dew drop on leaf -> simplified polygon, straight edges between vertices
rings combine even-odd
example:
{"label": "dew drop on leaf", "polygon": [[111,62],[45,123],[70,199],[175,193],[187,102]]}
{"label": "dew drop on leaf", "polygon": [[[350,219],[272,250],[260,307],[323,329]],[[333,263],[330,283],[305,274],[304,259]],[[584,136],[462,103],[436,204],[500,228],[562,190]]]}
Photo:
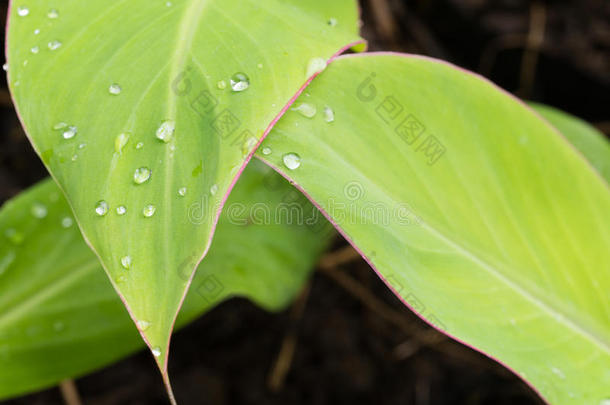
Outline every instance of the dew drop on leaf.
{"label": "dew drop on leaf", "polygon": [[187,192],[187,188],[185,187],[183,187],[178,190],[178,194],[181,196],[186,196]]}
{"label": "dew drop on leaf", "polygon": [[263,147],[262,151],[263,155],[270,155],[272,153],[272,149],[269,147]]}
{"label": "dew drop on leaf", "polygon": [[313,118],[316,114],[317,113],[317,109],[315,105],[308,103],[302,103],[297,106],[292,108],[293,111],[297,111],[298,112],[305,117],[309,118]]}
{"label": "dew drop on leaf", "polygon": [[136,169],[133,176],[135,184],[142,184],[149,180],[151,176],[151,171],[149,168],[145,167],[141,167],[137,169]]}
{"label": "dew drop on leaf", "polygon": [[329,123],[334,122],[335,116],[334,117],[334,112],[331,107],[327,106],[325,106],[324,109],[324,113],[325,121]]}
{"label": "dew drop on leaf", "polygon": [[32,54],[38,54],[40,50],[39,46],[36,46],[32,47],[30,51],[31,51]]}
{"label": "dew drop on leaf", "polygon": [[116,153],[121,154],[122,151],[124,147],[128,142],[129,138],[129,134],[125,133],[120,133],[115,139],[114,147]]}
{"label": "dew drop on leaf", "polygon": [[210,191],[211,195],[215,195],[217,193],[218,189],[218,185],[216,184],[215,184],[211,186]]}
{"label": "dew drop on leaf", "polygon": [[230,82],[231,87],[234,92],[241,92],[246,90],[249,88],[250,82],[248,76],[243,73],[236,73],[231,77]]}
{"label": "dew drop on leaf", "polygon": [[325,59],[319,57],[315,57],[310,60],[307,65],[306,74],[308,78],[314,75],[315,74],[320,73],[326,69],[327,63]]}
{"label": "dew drop on leaf", "polygon": [[17,8],[17,12],[18,16],[23,17],[29,15],[29,10],[28,8],[24,6],[21,6]]}
{"label": "dew drop on leaf", "polygon": [[68,127],[68,124],[64,122],[59,122],[53,126],[53,130],[59,130],[64,129]]}
{"label": "dew drop on leaf", "polygon": [[138,149],[138,150],[142,148],[144,145],[142,142],[140,142],[136,144],[136,149]]}
{"label": "dew drop on leaf", "polygon": [[97,204],[95,210],[96,214],[99,216],[104,216],[108,213],[109,207],[108,203],[106,201],[102,200],[100,200]]}
{"label": "dew drop on leaf", "polygon": [[121,205],[117,207],[116,210],[117,215],[121,216],[125,214],[127,211],[126,207],[122,205]]}
{"label": "dew drop on leaf", "polygon": [[299,155],[295,153],[288,153],[283,156],[283,162],[286,167],[291,170],[295,170],[299,167],[301,163],[301,159]]}
{"label": "dew drop on leaf", "polygon": [[32,215],[36,218],[41,219],[46,217],[48,212],[47,208],[44,204],[40,203],[34,203],[31,209],[31,211]]}
{"label": "dew drop on leaf", "polygon": [[162,122],[156,132],[156,137],[160,140],[166,143],[170,142],[174,134],[175,128],[175,122],[171,120],[167,120]]}
{"label": "dew drop on leaf", "polygon": [[335,18],[330,18],[328,22],[328,25],[332,27],[334,27],[338,24],[338,20]]}
{"label": "dew drop on leaf", "polygon": [[56,9],[50,9],[47,14],[47,17],[50,19],[55,19],[59,18],[59,11]]}
{"label": "dew drop on leaf", "polygon": [[150,322],[149,322],[145,320],[138,320],[136,323],[139,330],[142,331],[146,331],[150,326]]}
{"label": "dew drop on leaf", "polygon": [[49,50],[53,51],[56,50],[62,46],[62,44],[61,42],[57,40],[52,40],[54,41],[51,41],[47,44],[49,49]]}
{"label": "dew drop on leaf", "polygon": [[226,87],[226,82],[223,80],[221,80],[217,82],[217,88],[221,90],[225,89]]}
{"label": "dew drop on leaf", "polygon": [[64,228],[69,228],[71,227],[73,223],[73,219],[71,217],[65,216],[61,221],[61,226]]}
{"label": "dew drop on leaf", "polygon": [[162,352],[160,347],[156,346],[151,349],[152,353],[155,357],[159,357],[160,356]]}
{"label": "dew drop on leaf", "polygon": [[74,137],[78,132],[78,130],[76,126],[69,126],[67,130],[64,131],[62,135],[64,139],[70,139]]}
{"label": "dew drop on leaf", "polygon": [[156,207],[154,205],[150,204],[146,206],[145,206],[142,212],[143,212],[143,215],[148,218],[153,216],[154,215],[156,211]]}
{"label": "dew drop on leaf", "polygon": [[125,256],[120,259],[121,265],[124,269],[128,269],[130,268],[132,263],[132,259],[131,256],[127,255],[128,256]]}
{"label": "dew drop on leaf", "polygon": [[6,63],[4,63],[2,67],[4,71],[8,71],[8,64]]}
{"label": "dew drop on leaf", "polygon": [[122,90],[121,86],[115,83],[110,85],[108,90],[111,95],[118,95],[120,94]]}

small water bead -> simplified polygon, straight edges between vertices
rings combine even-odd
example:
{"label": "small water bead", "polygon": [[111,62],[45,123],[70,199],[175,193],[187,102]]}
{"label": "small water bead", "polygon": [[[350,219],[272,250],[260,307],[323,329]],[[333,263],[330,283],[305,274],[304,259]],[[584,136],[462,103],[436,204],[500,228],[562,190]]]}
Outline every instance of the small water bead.
{"label": "small water bead", "polygon": [[53,130],[59,130],[64,129],[68,127],[68,124],[64,122],[59,122],[53,126]]}
{"label": "small water bead", "polygon": [[70,228],[73,224],[73,220],[71,217],[65,216],[61,221],[61,226],[64,228]]}
{"label": "small water bead", "polygon": [[109,206],[107,202],[103,200],[100,200],[97,204],[95,210],[95,211],[97,215],[102,217],[106,215],[107,214],[109,210]]}
{"label": "small water bead", "polygon": [[175,130],[175,122],[171,120],[164,120],[156,131],[156,137],[160,140],[166,143],[170,142],[173,137]]}
{"label": "small water bead", "polygon": [[234,92],[239,92],[247,90],[249,88],[250,82],[248,76],[243,73],[236,73],[231,77],[230,82],[231,87]]}
{"label": "small water bead", "polygon": [[67,130],[64,131],[62,135],[64,139],[70,139],[74,137],[78,132],[78,130],[76,126],[69,126]]}
{"label": "small water bead", "polygon": [[141,167],[137,169],[136,169],[134,173],[133,179],[136,184],[142,184],[149,180],[151,176],[151,171],[149,168],[145,167]]}
{"label": "small water bead", "polygon": [[55,19],[59,18],[59,11],[56,9],[50,9],[47,14],[47,17],[50,19]]}
{"label": "small water bead", "polygon": [[263,67],[263,65],[264,64],[261,63],[257,64],[257,67],[260,69],[264,68]]}
{"label": "small water bead", "polygon": [[291,170],[294,170],[300,167],[301,162],[301,158],[298,154],[294,153],[288,153],[283,156],[283,162],[286,167]]}
{"label": "small water bead", "polygon": [[35,34],[33,35],[37,35],[40,34],[40,29],[35,29],[33,33]]}
{"label": "small water bead", "polygon": [[78,145],[78,149],[82,150],[83,149],[86,147],[86,143],[82,143]]}
{"label": "small water bead", "polygon": [[121,205],[117,207],[116,210],[117,215],[122,216],[125,214],[126,214],[127,210],[125,206]]}
{"label": "small water bead", "polygon": [[552,366],[551,371],[561,379],[565,379],[566,377],[564,373],[559,369],[555,367],[553,367]]}
{"label": "small water bead", "polygon": [[217,193],[218,189],[218,185],[216,184],[215,184],[211,186],[210,191],[211,195],[215,195]]}
{"label": "small water bead", "polygon": [[31,209],[31,211],[32,215],[36,218],[41,219],[46,217],[48,213],[48,211],[47,207],[43,204],[38,202],[39,203],[34,203]]}
{"label": "small water bead", "polygon": [[328,22],[328,25],[332,27],[334,27],[338,24],[338,20],[335,18],[330,18]]}
{"label": "small water bead", "polygon": [[152,354],[156,357],[157,357],[161,356],[162,350],[161,352],[161,348],[157,346],[156,346],[152,348]]}
{"label": "small water bead", "polygon": [[154,215],[156,211],[156,207],[154,205],[150,204],[146,206],[145,206],[142,212],[143,212],[143,215],[148,218],[153,216]]}
{"label": "small water bead", "polygon": [[129,139],[129,134],[125,133],[120,133],[115,139],[114,147],[116,153],[121,154],[122,151],[126,144],[128,143]]}
{"label": "small water bead", "polygon": [[178,190],[178,194],[183,197],[186,196],[187,192],[187,188],[185,187],[183,187]]}
{"label": "small water bead", "polygon": [[139,330],[144,331],[145,331],[150,327],[151,323],[145,320],[138,320],[136,323]]}
{"label": "small water bead", "polygon": [[324,113],[325,121],[329,123],[334,122],[335,118],[334,112],[331,107],[327,106],[325,106],[324,109]]}
{"label": "small water bead", "polygon": [[144,144],[141,142],[140,142],[136,144],[136,149],[138,149],[138,150],[142,148],[143,148]]}
{"label": "small water bead", "polygon": [[2,67],[4,71],[8,71],[8,64],[6,63],[5,62],[2,66]]}
{"label": "small water bead", "polygon": [[315,105],[308,103],[302,103],[297,106],[298,107],[293,107],[292,110],[298,112],[305,117],[309,118],[313,118],[316,114],[317,113],[317,109]]}
{"label": "small water bead", "polygon": [[72,156],[71,160],[74,162],[78,159],[78,155],[76,154]]}
{"label": "small water bead", "polygon": [[115,83],[110,85],[108,90],[111,95],[118,95],[120,94],[122,90],[121,86]]}
{"label": "small water bead", "polygon": [[120,259],[121,265],[124,269],[128,269],[130,268],[132,263],[132,259],[131,256],[127,255],[128,256],[125,256]]}
{"label": "small water bead", "polygon": [[62,44],[61,42],[57,40],[52,40],[54,41],[51,41],[47,44],[49,49],[49,50],[53,51],[56,50],[62,46]]}
{"label": "small water bead", "polygon": [[249,136],[244,142],[242,145],[242,154],[245,158],[256,145],[258,141],[255,137],[251,136]]}
{"label": "small water bead", "polygon": [[17,8],[17,12],[18,16],[23,17],[29,15],[29,10],[28,8],[24,6],[21,6]]}
{"label": "small water bead", "polygon": [[226,82],[223,80],[221,80],[217,82],[217,88],[221,90],[225,89],[226,87]]}
{"label": "small water bead", "polygon": [[32,47],[30,51],[31,51],[32,54],[38,54],[40,50],[39,46],[36,46]]}
{"label": "small water bead", "polygon": [[270,155],[272,153],[272,149],[268,147],[263,147],[262,150],[263,155]]}
{"label": "small water bead", "polygon": [[306,74],[307,77],[310,77],[316,74],[320,73],[325,70],[327,66],[327,62],[324,58],[316,57],[310,60],[307,65]]}

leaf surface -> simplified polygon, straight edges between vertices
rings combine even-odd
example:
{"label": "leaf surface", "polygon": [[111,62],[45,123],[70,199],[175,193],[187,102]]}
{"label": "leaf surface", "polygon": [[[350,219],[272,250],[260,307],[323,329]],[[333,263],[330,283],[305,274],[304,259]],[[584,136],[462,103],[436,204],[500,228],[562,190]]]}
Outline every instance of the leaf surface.
{"label": "leaf surface", "polygon": [[[0,371],[0,399],[51,386],[66,378],[76,377],[113,362],[143,346],[136,329],[104,273],[97,258],[84,242],[71,214],[69,207],[55,183],[49,178],[7,203],[0,211]],[[281,212],[285,202],[295,191],[287,182],[270,169],[256,161],[251,163],[237,184],[222,215],[210,253],[199,267],[177,322],[179,328],[221,301],[233,296],[247,297],[268,310],[279,310],[289,303],[301,288],[321,251],[326,247],[333,230],[325,219],[306,225]],[[301,203],[302,211],[309,218],[318,211],[305,200]],[[179,277],[189,278],[186,262]]]}
{"label": "leaf surface", "polygon": [[310,120],[293,111],[285,115],[256,154],[283,174],[314,200],[403,302],[436,328],[498,360],[520,375],[551,404],[599,404],[610,395],[610,194],[607,183],[572,145],[522,103],[485,80],[446,63],[415,56],[391,54],[340,57],[308,87],[309,97],[300,98],[320,111]]}
{"label": "leaf surface", "polygon": [[[224,201],[255,148],[290,101],[317,71],[311,67],[359,41],[358,35],[357,6],[354,1],[202,0],[151,1],[147,0],[58,0],[51,5],[47,0],[15,0],[10,3],[7,50],[9,85],[23,125],[38,154],[65,194],[88,244],[98,255],[112,283],[127,306],[134,321],[147,320],[151,325],[141,333],[150,348],[154,348],[160,369],[166,373],[167,350],[173,322],[191,281],[177,276],[176,269],[195,256],[186,272],[191,274],[207,251]],[[125,261],[131,261],[129,274],[124,277]]]}

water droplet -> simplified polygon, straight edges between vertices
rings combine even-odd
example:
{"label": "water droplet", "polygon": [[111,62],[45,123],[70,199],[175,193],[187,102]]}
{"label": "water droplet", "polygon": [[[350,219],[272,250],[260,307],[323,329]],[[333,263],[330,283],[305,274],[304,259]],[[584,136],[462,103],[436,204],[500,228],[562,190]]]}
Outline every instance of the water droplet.
{"label": "water droplet", "polygon": [[121,86],[115,83],[110,85],[108,90],[110,94],[114,95],[118,95],[120,94],[122,90]]}
{"label": "water droplet", "polygon": [[57,19],[59,16],[59,11],[56,9],[50,9],[47,14],[47,17],[50,19]]}
{"label": "water droplet", "polygon": [[136,149],[138,149],[138,150],[142,148],[144,145],[142,142],[140,142],[136,144]]}
{"label": "water droplet", "polygon": [[298,112],[302,115],[308,118],[312,118],[316,115],[317,111],[317,109],[315,105],[308,103],[302,103],[297,106],[292,108],[293,111],[297,111]]}
{"label": "water droplet", "polygon": [[6,63],[4,63],[2,67],[4,71],[8,71],[8,64]]}
{"label": "water droplet", "polygon": [[223,80],[221,80],[217,82],[217,88],[221,90],[225,89],[226,87],[226,82]]}
{"label": "water droplet", "polygon": [[231,77],[230,82],[231,87],[234,92],[239,92],[247,90],[249,88],[250,82],[248,76],[243,73],[236,73]]}
{"label": "water droplet", "polygon": [[78,155],[76,154],[72,156],[71,160],[74,162],[78,159]]}
{"label": "water droplet", "polygon": [[120,259],[121,265],[124,269],[128,269],[130,268],[132,263],[132,259],[131,256],[127,255],[128,256],[125,256]]}
{"label": "water droplet", "polygon": [[36,35],[40,34],[40,29],[35,29],[34,31],[34,35]]}
{"label": "water droplet", "polygon": [[338,20],[335,18],[330,18],[328,22],[328,25],[332,27],[334,27],[338,24]]}
{"label": "water droplet", "polygon": [[82,150],[83,149],[86,147],[86,143],[82,143],[78,145],[78,149]]}
{"label": "water droplet", "polygon": [[558,368],[554,367],[551,367],[551,371],[561,379],[565,379],[566,377],[564,373]]}
{"label": "water droplet", "polygon": [[257,64],[257,67],[260,69],[264,68],[263,67],[263,65],[264,64],[261,63]]}
{"label": "water droplet", "polygon": [[186,196],[187,192],[187,188],[185,187],[183,187],[178,190],[178,194],[181,196]]}
{"label": "water droplet", "polygon": [[78,130],[76,126],[69,126],[67,130],[64,131],[62,135],[64,139],[70,139],[74,137],[78,132]]}
{"label": "water droplet", "polygon": [[137,169],[136,169],[133,176],[135,184],[142,184],[149,180],[151,176],[151,171],[149,168],[145,167],[141,167]]}
{"label": "water droplet", "polygon": [[107,213],[109,209],[109,206],[107,202],[103,200],[99,200],[97,204],[95,210],[96,214],[99,216],[105,216]]}
{"label": "water droplet", "polygon": [[62,44],[61,42],[57,40],[53,40],[48,43],[48,46],[49,50],[53,51],[56,50],[62,46]]}
{"label": "water droplet", "polygon": [[325,105],[324,110],[325,121],[329,123],[334,122],[335,116],[334,117],[334,112],[331,107]]}
{"label": "water droplet", "polygon": [[41,219],[46,217],[48,212],[47,208],[44,204],[37,202],[32,205],[31,211],[32,215],[36,218]]}
{"label": "water droplet", "polygon": [[17,14],[22,17],[24,17],[28,15],[29,14],[29,10],[28,8],[24,6],[21,6],[17,8]]}
{"label": "water droplet", "polygon": [[301,163],[301,159],[299,155],[295,153],[288,153],[283,156],[283,162],[286,167],[291,170],[295,170],[299,167]]}
{"label": "water droplet", "polygon": [[61,226],[64,228],[70,228],[73,224],[73,219],[70,217],[65,216],[61,221]]}
{"label": "water droplet", "polygon": [[129,134],[125,133],[120,133],[115,139],[114,147],[116,153],[121,154],[122,151],[124,147],[128,142],[129,138]]}
{"label": "water droplet", "polygon": [[316,57],[311,59],[308,63],[306,71],[306,75],[308,78],[325,70],[327,63],[325,59],[320,57]]}
{"label": "water droplet", "polygon": [[156,137],[160,140],[166,143],[170,142],[174,134],[175,128],[175,122],[171,120],[163,121],[157,130]]}
{"label": "water droplet", "polygon": [[149,322],[145,320],[138,320],[137,322],[137,326],[140,331],[146,331],[150,326],[150,322]]}
{"label": "water droplet", "polygon": [[263,147],[262,151],[263,155],[270,155],[272,153],[272,149],[268,147]]}
{"label": "water droplet", "polygon": [[39,46],[36,46],[32,47],[30,51],[31,51],[32,54],[38,54],[40,50]]}
{"label": "water droplet", "polygon": [[258,141],[255,137],[251,136],[249,136],[244,142],[242,145],[242,156],[245,158],[256,145]]}
{"label": "water droplet", "polygon": [[160,347],[156,346],[151,349],[152,353],[155,357],[159,357],[160,356],[162,352]]}
{"label": "water droplet", "polygon": [[68,124],[64,122],[59,122],[53,126],[53,130],[60,130],[68,127]]}
{"label": "water droplet", "polygon": [[156,210],[156,208],[154,205],[150,204],[146,206],[145,206],[142,212],[145,217],[151,217],[155,214]]}
{"label": "water droplet", "polygon": [[218,189],[218,185],[216,184],[215,184],[211,186],[210,191],[211,195],[215,195],[217,193]]}
{"label": "water droplet", "polygon": [[117,207],[116,210],[117,215],[121,216],[125,214],[127,211],[126,207],[122,205],[121,205]]}

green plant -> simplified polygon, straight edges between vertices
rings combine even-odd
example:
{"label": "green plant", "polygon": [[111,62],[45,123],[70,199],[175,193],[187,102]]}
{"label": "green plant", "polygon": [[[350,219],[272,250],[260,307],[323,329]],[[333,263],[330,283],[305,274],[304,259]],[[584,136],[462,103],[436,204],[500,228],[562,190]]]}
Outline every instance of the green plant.
{"label": "green plant", "polygon": [[[367,260],[394,292],[419,315],[442,331],[491,356],[514,370],[550,403],[599,403],[610,396],[610,300],[607,294],[610,284],[610,194],[608,187],[609,145],[600,135],[577,119],[539,105],[534,107],[570,139],[571,144],[531,109],[486,81],[445,63],[417,56],[390,54],[336,55],[359,44],[357,5],[352,1],[227,1],[119,2],[63,0],[51,11],[45,1],[13,0],[9,14],[8,74],[11,91],[27,134],[67,200],[84,237],[102,265],[156,359],[171,396],[167,371],[168,347],[173,324],[200,260],[199,277],[223,269],[208,252],[220,213],[238,177],[254,155],[303,191]],[[2,210],[11,241],[1,261],[18,280],[2,277],[3,288],[36,289],[17,260],[18,249],[43,250],[38,237],[79,239],[76,231],[47,226],[24,213],[29,205],[67,216],[68,208],[63,199],[40,201],[57,186],[47,181]],[[326,240],[306,230],[278,225],[249,241],[309,246],[292,252],[293,263],[300,263],[300,275],[277,279],[283,264],[276,261],[260,282],[290,286],[286,294],[277,298],[245,273],[226,283],[228,292],[243,294],[275,309],[292,297]],[[133,340],[109,353],[60,370],[49,370],[40,381],[24,382],[39,356],[31,346],[23,349],[29,359],[18,382],[7,382],[5,396],[47,384],[108,362],[136,347]],[[81,242],[73,257],[61,257],[65,271],[95,272],[97,262]],[[217,231],[219,251],[233,249],[248,258],[249,228],[231,228],[241,242],[222,241],[222,220]],[[264,189],[244,175],[244,209],[254,195],[278,206],[277,193]],[[0,326],[13,322],[37,322],[33,303],[0,319]],[[62,295],[55,296],[70,318],[78,319],[82,309]],[[185,320],[212,306],[187,302]],[[85,344],[78,335],[59,344],[62,355],[72,344]],[[100,287],[100,294],[109,299],[109,287],[98,278],[86,281]],[[124,318],[108,338],[129,334]],[[21,337],[7,341],[12,352]],[[98,344],[106,335],[88,337]],[[10,294],[3,307],[14,307]]]}

